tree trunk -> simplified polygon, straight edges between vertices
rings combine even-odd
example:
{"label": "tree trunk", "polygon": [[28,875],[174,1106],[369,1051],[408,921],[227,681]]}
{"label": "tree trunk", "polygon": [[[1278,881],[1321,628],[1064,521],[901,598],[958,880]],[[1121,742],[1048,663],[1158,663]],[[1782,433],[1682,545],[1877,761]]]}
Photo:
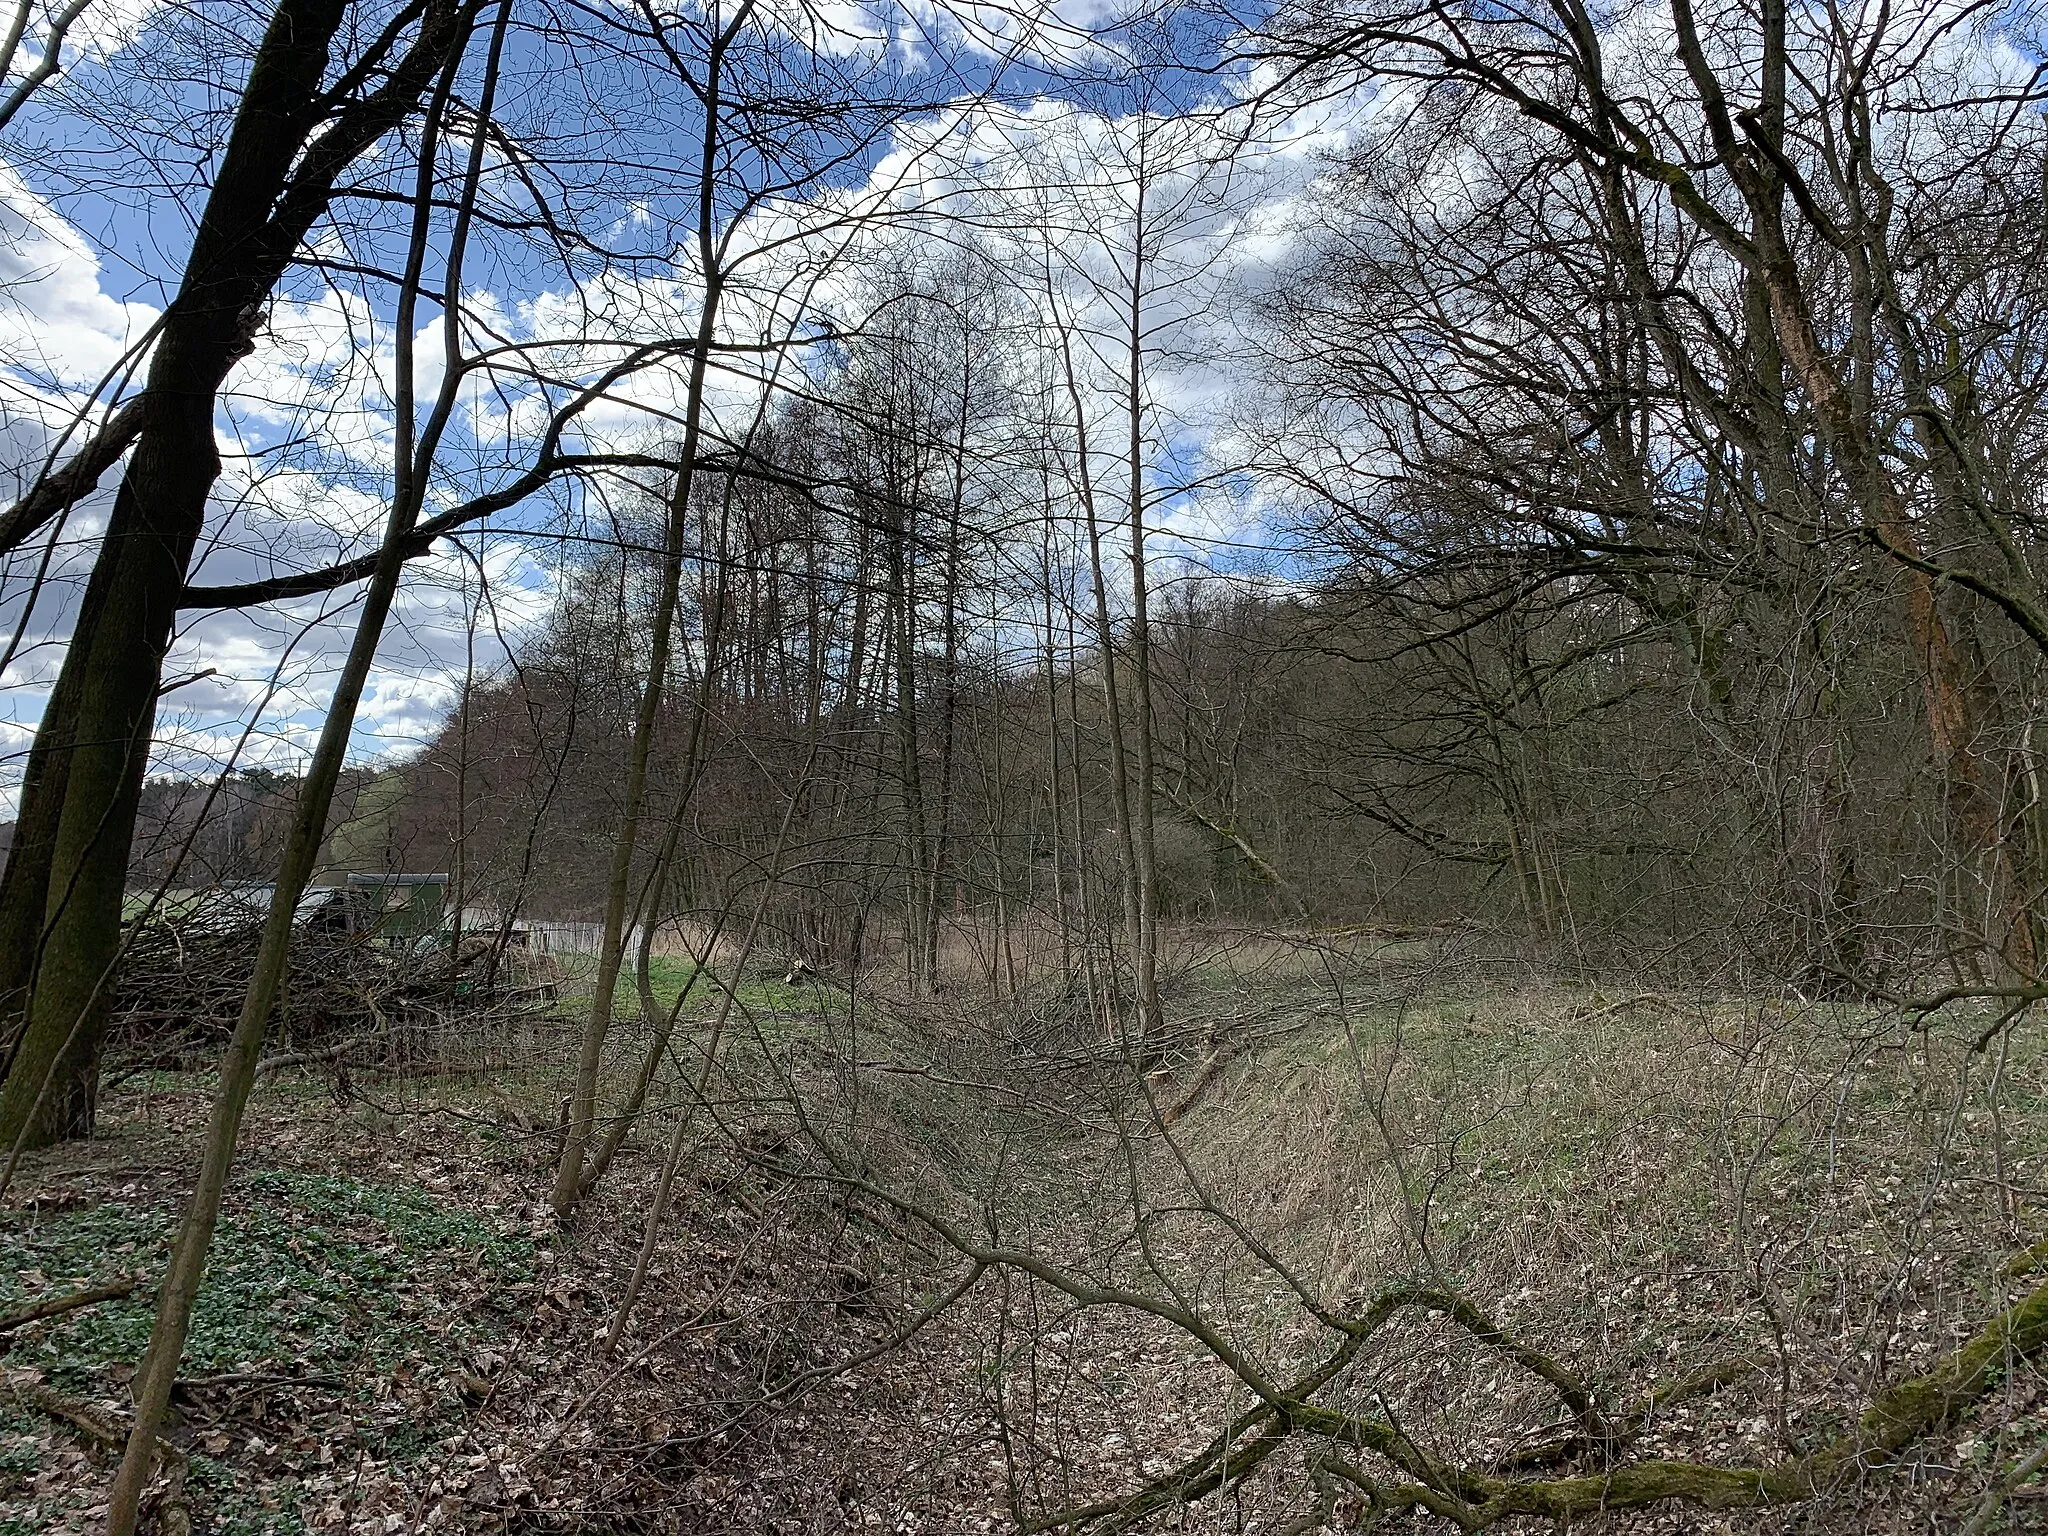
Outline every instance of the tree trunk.
{"label": "tree trunk", "polygon": [[0,1145],[19,1149],[90,1129],[109,980],[120,949],[126,869],[160,688],[160,674],[218,466],[213,419],[216,394],[235,362],[251,350],[263,307],[346,166],[411,111],[463,26],[458,11],[438,4],[422,18],[414,44],[371,94],[340,106],[320,94],[332,41],[347,12],[347,0],[283,0],[258,48],[178,292],[165,314],[140,400],[138,442],[123,478],[52,701],[51,743],[32,763],[21,815],[25,856],[7,878],[0,936],[12,940],[0,994],[24,999],[26,1013],[0,1094]]}
{"label": "tree trunk", "polygon": [[[146,769],[163,655],[168,649],[186,568],[204,521],[205,502],[220,465],[213,441],[212,401],[235,353],[218,335],[178,348],[168,334],[151,374],[144,431],[121,487],[57,690],[75,696],[75,713],[64,738],[65,769],[38,783],[37,805],[24,807],[23,821],[33,829],[55,822],[41,882],[30,866],[10,893],[23,909],[6,924],[14,930],[39,903],[40,937],[29,957],[27,1018],[0,1097],[0,1140],[10,1147],[40,1145],[91,1131],[99,1054],[107,1022],[108,983],[121,945],[121,917],[136,804]],[[46,795],[61,795],[53,817]]]}

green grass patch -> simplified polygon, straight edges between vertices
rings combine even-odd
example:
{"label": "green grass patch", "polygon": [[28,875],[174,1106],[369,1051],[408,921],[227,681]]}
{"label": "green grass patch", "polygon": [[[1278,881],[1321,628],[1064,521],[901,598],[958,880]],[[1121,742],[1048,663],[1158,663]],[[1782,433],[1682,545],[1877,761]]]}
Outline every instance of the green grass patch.
{"label": "green grass patch", "polygon": [[[686,957],[650,956],[649,982],[656,1004],[664,1010],[671,1009],[688,985],[694,1002],[717,993],[703,981],[689,986],[699,967]],[[564,1017],[580,1017],[587,1014],[595,985],[595,973],[598,961],[596,956],[557,955],[571,975],[561,988],[555,1011]],[[628,954],[614,989],[614,1011],[625,1016],[636,1016],[640,1008],[634,957]]]}
{"label": "green grass patch", "polygon": [[[649,962],[649,984],[657,1005],[665,1010],[673,1008],[686,986],[690,986],[693,996],[711,995],[711,991],[702,980],[691,986],[698,969],[695,962],[685,958],[651,956]],[[629,1006],[637,997],[637,987],[633,967],[629,964],[620,979],[620,1004]]]}
{"label": "green grass patch", "polygon": [[[687,987],[689,994],[685,1015],[692,1017],[716,1011],[722,992],[717,979],[708,974],[700,977],[697,963],[686,957],[652,956],[649,963],[649,984],[656,1006],[665,1011],[672,1010]],[[734,990],[737,1009],[756,1014],[813,1012],[819,1007],[820,989],[813,985],[786,985],[778,975],[764,975],[740,982]],[[580,1018],[587,1014],[594,989],[596,957],[575,957],[587,964],[588,969],[563,985],[554,1010],[559,1017]],[[640,1003],[633,958],[629,954],[615,985],[614,1007],[617,1017],[638,1017]]]}
{"label": "green grass patch", "polygon": [[754,1012],[813,1012],[819,1005],[821,994],[820,987],[786,985],[777,977],[764,977],[741,984],[736,990],[736,1003]]}

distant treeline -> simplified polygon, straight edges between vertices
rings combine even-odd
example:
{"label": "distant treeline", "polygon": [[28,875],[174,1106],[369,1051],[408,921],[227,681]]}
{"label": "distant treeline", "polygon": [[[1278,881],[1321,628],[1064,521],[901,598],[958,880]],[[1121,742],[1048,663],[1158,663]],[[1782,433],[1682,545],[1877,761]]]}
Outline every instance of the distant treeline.
{"label": "distant treeline", "polygon": [[[1151,621],[1159,896],[1165,915],[1291,922],[1482,921],[1569,956],[1614,949],[1699,968],[1741,963],[1865,985],[1932,949],[1970,914],[1945,826],[1946,790],[1913,712],[1911,671],[1881,602],[1839,618],[1826,671],[1803,676],[1768,664],[1788,636],[1752,619],[1721,637],[1719,678],[1705,678],[1671,631],[1613,595],[1579,587],[1446,626],[1420,610],[1478,600],[1468,569],[1465,591],[1343,580],[1277,595],[1214,576],[1178,582]],[[708,689],[700,657],[672,682],[652,750],[651,793],[664,809],[688,800],[672,850],[642,845],[635,891],[654,913],[711,916],[770,867],[789,796],[798,796],[774,908],[792,946],[836,963],[959,920],[1113,917],[1120,877],[1100,664],[1085,648],[984,638],[947,658],[923,637],[903,667],[901,624],[856,626],[859,593],[817,606],[831,633],[774,618],[775,583],[729,601]],[[334,869],[454,870],[468,901],[590,921],[601,913],[635,702],[631,671],[642,590],[617,555],[586,566],[552,619],[502,672],[471,687],[430,745],[406,763],[350,773],[325,853]],[[182,884],[259,877],[274,866],[296,781],[257,769],[214,782],[154,779],[145,791],[136,880]],[[1827,714],[1810,707],[1824,678]]]}

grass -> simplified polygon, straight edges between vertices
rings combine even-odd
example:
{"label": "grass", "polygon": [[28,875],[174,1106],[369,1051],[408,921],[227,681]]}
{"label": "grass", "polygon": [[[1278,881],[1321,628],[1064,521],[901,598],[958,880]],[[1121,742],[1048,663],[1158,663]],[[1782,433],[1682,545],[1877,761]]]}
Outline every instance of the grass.
{"label": "grass", "polygon": [[[1992,1278],[2000,1258],[2040,1215],[2006,1231],[1990,1184],[1998,1159],[2023,1190],[2048,1154],[2048,1122],[2037,1111],[2048,1055],[2035,1039],[2016,1040],[2001,1089],[2002,1122],[1991,1116],[1990,1061],[1973,1056],[1968,1023],[1918,1038],[1881,1013],[1712,1001],[1611,1011],[1580,989],[1558,986],[1522,992],[1447,991],[1353,1010],[1349,1021],[1304,1030],[1242,1060],[1180,1135],[1195,1169],[1230,1208],[1260,1213],[1266,1237],[1332,1289],[1368,1292],[1409,1269],[1440,1269],[1478,1296],[1508,1298],[1525,1324],[1552,1340],[1601,1339],[1605,1370],[1647,1362],[1681,1339],[1731,1351],[1769,1342],[1768,1303],[1851,1356],[1891,1328],[1922,1354],[2003,1303]],[[1841,1298],[1870,1298],[1871,1316],[1858,1323]]]}
{"label": "grass", "polygon": [[[1389,1286],[1421,1276],[1455,1288],[1623,1403],[1711,1362],[1763,1357],[1783,1378],[1740,1384],[1662,1428],[1657,1452],[1727,1463],[1779,1458],[1778,1416],[1799,1444],[1820,1440],[1859,1410],[1868,1392],[1923,1371],[2010,1300],[1998,1267],[2048,1220],[2039,1192],[2048,1156],[2048,1038],[2016,1034],[1994,1099],[1995,1052],[1971,1050],[1986,1021],[1957,1014],[1924,1034],[1882,1008],[1595,988],[1501,969],[1393,966],[1375,954],[1329,982],[1306,966],[1178,976],[1167,1014],[1176,1032],[1154,1092],[1167,1105],[1202,1079],[1207,1040],[1226,1032],[1232,1054],[1164,1144],[1135,1113],[1124,1140],[1060,1113],[1089,1094],[1126,1107],[1139,1065],[1115,1060],[1099,1031],[1051,1036],[1064,1057],[1030,1060],[963,1020],[925,1043],[942,1079],[997,1081],[997,1094],[960,1093],[923,1076],[863,1075],[869,1155],[905,1181],[921,1156],[930,1193],[948,1172],[960,1197],[999,1211],[1012,1240],[1134,1290],[1162,1290],[1153,1262],[1240,1348],[1303,1370],[1330,1345],[1294,1292],[1251,1256],[1254,1241],[1332,1306],[1355,1309]],[[1555,1406],[1495,1361],[1417,1326],[1395,1336],[1369,1383],[1476,1462]],[[1060,1344],[1095,1362],[1184,1347],[1141,1318],[1103,1316]],[[1971,1419],[1978,1469],[2015,1460],[2039,1441],[2039,1425],[1990,1403]],[[1122,1424],[1189,1398],[1182,1386],[1125,1390],[1103,1370],[1091,1378]],[[1078,1388],[1063,1405],[1039,1404],[1078,1444],[1097,1428]],[[1937,1497],[1905,1477],[1871,1495],[1886,1501]],[[1149,1257],[1132,1257],[1133,1204],[1143,1204]],[[1203,1379],[1218,1405],[1234,1400],[1212,1371]],[[2030,1366],[2014,1400],[2047,1383]],[[2020,1210],[2007,1222],[1999,1180]]]}
{"label": "grass", "polygon": [[[722,990],[710,973],[698,980],[700,966],[688,957],[656,955],[649,959],[649,984],[657,1007],[671,1011],[687,987],[690,995],[686,1014],[710,1013],[716,1009]],[[767,1014],[816,1011],[820,991],[815,986],[787,986],[778,976],[763,975],[741,982],[735,989],[736,1009]],[[561,1017],[579,1018],[587,1014],[594,986],[595,956],[557,955],[574,978],[563,986],[554,1011]],[[615,1015],[622,1017],[638,1017],[639,995],[632,956],[628,956],[615,985]]]}
{"label": "grass", "polygon": [[[772,1124],[789,1087],[872,1177],[978,1219],[1049,1258],[1136,1290],[1177,1289],[1244,1352],[1302,1369],[1329,1346],[1297,1295],[1251,1256],[1253,1241],[1337,1309],[1356,1309],[1391,1283],[1427,1276],[1454,1287],[1621,1404],[1708,1363],[1761,1356],[1775,1363],[1660,1425],[1653,1451],[1721,1464],[1770,1460],[1839,1430],[1874,1389],[1918,1372],[2005,1303],[1997,1272],[2016,1232],[2038,1237],[2048,1167],[2048,1040],[2012,1040],[1994,1116],[1981,1020],[1949,1019],[1919,1034],[1875,1008],[1632,991],[1492,970],[1392,963],[1380,950],[1335,963],[1232,953],[1182,979],[1169,999],[1170,1045],[1158,1065],[1123,1057],[1098,1021],[1034,1002],[1009,1018],[980,994],[865,1000],[847,1032],[846,993],[745,981],[712,1097]],[[360,1440],[425,1480],[448,1441],[446,1410],[409,1394],[365,1398],[405,1362],[443,1357],[499,1324],[480,1302],[535,1269],[531,1248],[411,1190],[330,1174],[270,1171],[238,1182],[187,1369],[228,1373],[248,1365],[343,1377]],[[1102,1442],[1112,1432],[1162,1457],[1237,1399],[1211,1363],[1151,1318],[1099,1309],[1046,1327],[991,1369],[932,1364],[929,1389],[963,1416],[1027,1365],[1046,1435]],[[1391,1328],[1382,1351],[1335,1392],[1380,1394],[1457,1456],[1480,1465],[1555,1408],[1523,1378],[1444,1329]],[[0,1226],[0,1307],[40,1267],[53,1288],[162,1264],[162,1213],[104,1206]],[[1945,1519],[2048,1434],[2015,1372],[2014,1401],[1982,1405],[1928,1454],[1961,1471],[1940,1487],[1909,1475],[1873,1481],[1869,1498],[1917,1529]],[[139,1300],[24,1337],[13,1360],[112,1396],[107,1369],[139,1352],[148,1309]],[[250,1465],[195,1453],[193,1495],[213,1523],[205,1529],[257,1536],[294,1529],[296,1484],[235,1487]],[[1142,1114],[1141,1071],[1155,1077],[1156,1103],[1201,1085],[1167,1147]],[[559,1088],[559,1063],[490,1076],[491,1101],[527,1091],[545,1109]],[[34,1442],[0,1418],[0,1513]],[[405,1090],[437,1105],[481,1091],[474,1079],[426,1079]],[[656,999],[672,1002],[694,973],[687,959],[658,959]],[[686,1006],[698,1038],[722,992],[700,980]],[[1856,1515],[1806,1512],[1830,1536],[1879,1530]],[[890,1417],[863,1426],[879,1446],[922,1432]],[[930,1295],[932,1278],[913,1254],[890,1279]],[[620,988],[625,1044],[638,1048],[631,978]],[[482,1281],[451,1305],[450,1275],[475,1270]],[[1995,1178],[2021,1203],[2016,1229],[2000,1212]],[[1189,1530],[1221,1530],[1214,1505],[1191,1516]],[[588,1320],[579,1318],[565,1346],[587,1354]],[[1150,1256],[1131,1246],[1140,1202]]]}

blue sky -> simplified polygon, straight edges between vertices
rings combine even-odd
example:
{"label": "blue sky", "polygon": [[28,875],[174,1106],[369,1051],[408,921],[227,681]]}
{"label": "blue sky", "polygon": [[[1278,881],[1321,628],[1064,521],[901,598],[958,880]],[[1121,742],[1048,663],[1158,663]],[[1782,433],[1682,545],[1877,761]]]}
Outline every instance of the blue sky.
{"label": "blue sky", "polygon": [[[1270,538],[1243,480],[1181,491],[1227,458],[1234,414],[1232,303],[1287,266],[1292,215],[1348,121],[1336,107],[1249,146],[1237,145],[1218,77],[1181,71],[1134,88],[1093,0],[1036,15],[1029,41],[1009,12],[929,6],[888,10],[836,3],[802,14],[828,47],[803,47],[786,25],[755,36],[754,63],[782,96],[809,84],[870,106],[726,163],[722,211],[739,269],[724,336],[736,344],[846,319],[874,265],[969,239],[1012,278],[1039,320],[1076,340],[1093,432],[1118,436],[1116,303],[1130,253],[1131,163],[1139,145],[1157,167],[1147,318],[1147,430],[1161,555],[1232,563]],[[0,477],[32,474],[62,422],[136,351],[182,261],[223,109],[260,8],[103,0],[77,35],[62,89],[0,134]],[[461,277],[463,334],[469,349],[511,348],[463,397],[430,512],[521,468],[552,401],[650,337],[689,335],[701,287],[688,244],[697,140],[690,96],[649,62],[529,31],[511,34],[485,194],[507,216],[531,216],[538,188],[584,245],[570,251],[520,230],[479,238]],[[226,468],[198,580],[224,582],[362,551],[384,511],[398,347],[390,282],[343,270],[396,265],[398,213],[360,201],[312,241],[327,268],[289,275],[257,352],[231,378],[217,421]],[[538,500],[414,565],[357,733],[362,757],[405,751],[430,735],[470,663],[486,666],[551,604],[559,571],[549,535],[573,524],[585,498],[567,490]],[[168,671],[188,681],[165,699],[163,766],[189,767],[230,754],[288,766],[308,746],[348,626],[347,592],[277,608],[190,617]],[[32,612],[34,550],[0,570],[0,618],[23,636],[0,679],[0,748],[16,763],[62,649],[70,593],[90,557],[106,494],[76,508]],[[622,448],[671,436],[682,371],[675,361],[633,377],[586,415],[587,443]],[[712,398],[723,419],[744,420],[764,386],[744,356],[719,374]],[[437,387],[442,315],[426,302],[414,328],[422,393]],[[390,145],[358,170],[364,184],[409,185],[409,147]],[[894,118],[871,106],[884,100],[928,107]],[[806,356],[784,362],[783,382],[800,382]]]}

